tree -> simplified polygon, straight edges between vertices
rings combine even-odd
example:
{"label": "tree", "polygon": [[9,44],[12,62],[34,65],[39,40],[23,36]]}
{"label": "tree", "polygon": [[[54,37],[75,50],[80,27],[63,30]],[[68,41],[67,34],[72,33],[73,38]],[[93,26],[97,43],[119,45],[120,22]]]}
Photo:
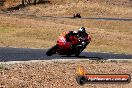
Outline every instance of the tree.
{"label": "tree", "polygon": [[4,3],[7,1],[5,0],[0,0],[0,6],[4,6]]}
{"label": "tree", "polygon": [[22,6],[25,6],[25,2],[24,4],[25,0],[22,0]]}
{"label": "tree", "polygon": [[37,1],[35,0],[34,1],[34,5],[36,5]]}
{"label": "tree", "polygon": [[28,4],[31,4],[31,0],[28,0]]}

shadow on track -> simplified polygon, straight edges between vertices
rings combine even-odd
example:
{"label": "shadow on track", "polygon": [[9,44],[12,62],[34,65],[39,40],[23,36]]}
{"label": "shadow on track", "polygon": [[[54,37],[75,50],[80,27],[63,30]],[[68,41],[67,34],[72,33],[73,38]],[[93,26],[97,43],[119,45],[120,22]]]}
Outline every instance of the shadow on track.
{"label": "shadow on track", "polygon": [[118,54],[107,53],[91,52],[82,52],[80,55],[80,57],[76,57],[72,56],[70,57],[64,56],[54,55],[50,57],[46,56],[45,54],[46,50],[44,49],[35,49],[19,48],[0,48],[0,62],[15,61],[22,61],[37,60],[45,60],[60,59],[91,59],[89,60],[98,59],[132,59],[132,55]]}

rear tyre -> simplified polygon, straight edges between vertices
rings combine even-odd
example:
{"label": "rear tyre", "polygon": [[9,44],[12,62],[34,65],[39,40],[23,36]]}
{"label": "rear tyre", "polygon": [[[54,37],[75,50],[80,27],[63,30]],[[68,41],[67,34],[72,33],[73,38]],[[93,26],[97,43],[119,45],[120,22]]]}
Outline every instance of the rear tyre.
{"label": "rear tyre", "polygon": [[51,56],[57,51],[55,50],[59,47],[56,45],[51,48],[47,50],[46,54],[47,56]]}

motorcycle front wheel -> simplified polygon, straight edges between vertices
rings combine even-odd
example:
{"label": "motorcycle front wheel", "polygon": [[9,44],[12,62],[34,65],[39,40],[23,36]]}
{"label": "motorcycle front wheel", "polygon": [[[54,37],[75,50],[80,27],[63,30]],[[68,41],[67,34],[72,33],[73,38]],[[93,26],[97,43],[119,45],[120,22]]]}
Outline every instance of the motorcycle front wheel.
{"label": "motorcycle front wheel", "polygon": [[78,57],[79,57],[80,53],[81,53],[81,48],[83,47],[76,47],[75,56]]}
{"label": "motorcycle front wheel", "polygon": [[80,53],[81,52],[76,52],[75,55],[77,57],[79,57]]}

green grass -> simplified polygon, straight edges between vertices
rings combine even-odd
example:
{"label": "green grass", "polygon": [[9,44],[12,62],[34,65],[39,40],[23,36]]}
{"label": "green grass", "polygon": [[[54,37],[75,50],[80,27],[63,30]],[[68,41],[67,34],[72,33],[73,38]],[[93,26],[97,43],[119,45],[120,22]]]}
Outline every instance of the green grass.
{"label": "green grass", "polygon": [[0,33],[6,33],[10,32],[10,29],[7,27],[1,27],[0,25]]}
{"label": "green grass", "polygon": [[6,64],[4,64],[0,63],[0,70],[9,70],[9,69]]}
{"label": "green grass", "polygon": [[0,69],[4,69],[4,68],[3,64],[0,64]]}

